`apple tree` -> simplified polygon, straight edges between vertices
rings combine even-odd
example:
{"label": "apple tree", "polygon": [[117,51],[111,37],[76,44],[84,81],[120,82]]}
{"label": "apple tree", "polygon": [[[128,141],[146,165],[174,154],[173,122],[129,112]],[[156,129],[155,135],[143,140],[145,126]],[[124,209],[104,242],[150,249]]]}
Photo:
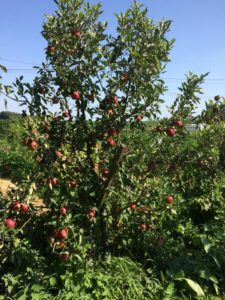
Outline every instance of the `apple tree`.
{"label": "apple tree", "polygon": [[[124,13],[116,14],[117,22],[115,35],[107,33],[107,23],[99,20],[101,15],[101,5],[91,5],[81,0],[56,0],[57,9],[53,15],[48,15],[44,24],[42,34],[46,41],[46,60],[41,67],[37,67],[37,74],[32,84],[25,82],[21,76],[14,85],[17,90],[17,101],[28,110],[29,116],[25,116],[26,133],[22,142],[38,165],[38,171],[30,171],[14,198],[4,211],[4,223],[8,230],[26,237],[29,245],[28,249],[33,249],[34,264],[39,256],[49,259],[49,265],[56,258],[62,261],[76,262],[80,259],[100,255],[104,256],[108,252],[117,254],[133,252],[133,256],[142,257],[149,240],[162,242],[163,221],[170,215],[172,224],[174,220],[172,205],[180,199],[176,195],[179,176],[173,176],[182,142],[188,133],[183,125],[199,101],[200,86],[206,75],[189,74],[186,82],[182,84],[179,95],[170,109],[171,117],[163,119],[159,125],[149,131],[148,120],[152,120],[159,115],[162,96],[166,89],[164,82],[160,76],[164,72],[174,40],[169,40],[167,36],[171,22],[164,20],[155,25],[148,15],[148,11],[136,2]],[[34,193],[43,199],[44,213],[40,214],[37,207],[30,202]],[[9,258],[12,249],[9,242],[6,246]]]}

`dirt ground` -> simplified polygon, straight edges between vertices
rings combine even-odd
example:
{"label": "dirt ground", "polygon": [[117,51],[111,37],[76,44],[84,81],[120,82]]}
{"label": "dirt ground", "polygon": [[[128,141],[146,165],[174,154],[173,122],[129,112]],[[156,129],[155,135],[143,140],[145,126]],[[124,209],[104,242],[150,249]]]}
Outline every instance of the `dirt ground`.
{"label": "dirt ground", "polygon": [[[3,197],[6,196],[7,193],[10,189],[15,188],[16,188],[15,184],[13,184],[10,180],[4,179],[0,179],[0,193],[2,193]],[[37,197],[33,197],[35,198],[31,201],[35,208],[38,209],[39,213],[42,213],[47,210],[44,207],[44,205],[43,200]]]}
{"label": "dirt ground", "polygon": [[4,196],[6,195],[7,191],[8,191],[12,188],[13,188],[17,187],[9,180],[4,179],[0,179],[0,191],[3,195]]}

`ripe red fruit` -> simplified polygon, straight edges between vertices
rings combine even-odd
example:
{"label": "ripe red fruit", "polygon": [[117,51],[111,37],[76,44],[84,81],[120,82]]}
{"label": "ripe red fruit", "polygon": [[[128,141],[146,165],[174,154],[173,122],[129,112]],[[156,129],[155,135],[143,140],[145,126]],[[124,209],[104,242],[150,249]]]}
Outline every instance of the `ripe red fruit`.
{"label": "ripe red fruit", "polygon": [[143,118],[144,117],[140,115],[136,115],[135,118],[135,119],[137,122],[141,122]]}
{"label": "ripe red fruit", "polygon": [[124,73],[126,74],[123,74],[121,78],[123,82],[124,80],[125,82],[129,80],[129,76],[128,73]]}
{"label": "ripe red fruit", "polygon": [[54,229],[52,233],[53,237],[56,238],[58,237],[59,231],[56,229]]}
{"label": "ripe red fruit", "polygon": [[55,48],[53,45],[49,45],[47,49],[50,54],[54,54],[56,49]]}
{"label": "ripe red fruit", "polygon": [[68,111],[63,112],[62,114],[64,118],[68,118],[70,115]]}
{"label": "ripe red fruit", "polygon": [[174,201],[174,197],[172,195],[168,195],[166,198],[166,202],[169,204],[172,204]]}
{"label": "ripe red fruit", "polygon": [[102,172],[103,176],[106,176],[104,177],[108,176],[109,172],[109,170],[107,169],[103,169]]}
{"label": "ripe red fruit", "polygon": [[52,99],[52,103],[54,104],[58,104],[59,102],[59,98],[57,96],[53,96]]}
{"label": "ripe red fruit", "polygon": [[32,140],[29,144],[30,145],[28,145],[31,150],[33,150],[37,149],[38,145],[36,141]]}
{"label": "ripe red fruit", "polygon": [[115,142],[112,138],[110,138],[107,140],[107,144],[112,147],[115,146],[116,143]]}
{"label": "ripe red fruit", "polygon": [[119,104],[119,101],[117,96],[115,95],[113,95],[112,98],[112,103],[116,106],[120,105]]}
{"label": "ripe red fruit", "polygon": [[116,129],[114,128],[110,129],[109,129],[107,133],[108,133],[109,136],[115,136],[117,133]]}
{"label": "ripe red fruit", "polygon": [[92,208],[90,208],[88,213],[88,217],[91,219],[95,217],[96,213],[96,210]]}
{"label": "ripe red fruit", "polygon": [[131,203],[129,207],[131,208],[129,209],[135,210],[137,208],[137,204],[134,202],[132,203]]}
{"label": "ripe red fruit", "polygon": [[31,131],[33,135],[34,133],[34,135],[37,134],[37,130],[33,128]]}
{"label": "ripe red fruit", "polygon": [[51,186],[55,186],[59,183],[58,179],[54,178],[51,178],[47,180],[47,183],[53,185]]}
{"label": "ripe red fruit", "polygon": [[15,201],[14,203],[13,201],[12,208],[13,210],[18,211],[20,210],[21,204],[19,201]]}
{"label": "ripe red fruit", "polygon": [[64,155],[60,152],[62,151],[56,150],[55,153],[57,158],[60,158]]}
{"label": "ripe red fruit", "polygon": [[29,211],[29,207],[28,204],[23,203],[23,205],[22,203],[20,208],[22,212],[27,213]]}
{"label": "ripe red fruit", "polygon": [[147,229],[147,225],[145,223],[141,223],[140,225],[139,223],[139,228],[142,230],[146,230]]}
{"label": "ripe red fruit", "polygon": [[61,207],[59,210],[60,214],[62,215],[66,215],[68,211],[68,209],[64,207]]}
{"label": "ripe red fruit", "polygon": [[71,188],[72,188],[76,187],[77,183],[78,182],[74,179],[73,179],[68,182],[68,183]]}
{"label": "ripe red fruit", "polygon": [[4,223],[6,227],[11,228],[15,228],[16,226],[16,221],[15,220],[11,218],[7,218]]}
{"label": "ripe red fruit", "polygon": [[69,253],[67,252],[63,252],[65,253],[61,253],[59,256],[60,261],[63,262],[67,261],[69,258]]}
{"label": "ripe red fruit", "polygon": [[71,95],[72,99],[76,100],[80,100],[81,96],[81,95],[79,91],[73,91]]}
{"label": "ripe red fruit", "polygon": [[78,39],[82,38],[81,37],[81,32],[79,30],[75,30],[72,32],[74,36]]}
{"label": "ripe red fruit", "polygon": [[167,128],[166,130],[166,134],[170,137],[172,137],[176,134],[176,130],[172,128]]}
{"label": "ripe red fruit", "polygon": [[66,239],[68,235],[68,233],[66,228],[62,228],[58,233],[58,237],[61,239]]}
{"label": "ripe red fruit", "polygon": [[183,125],[183,124],[182,120],[177,120],[176,119],[175,124],[177,127],[182,127]]}

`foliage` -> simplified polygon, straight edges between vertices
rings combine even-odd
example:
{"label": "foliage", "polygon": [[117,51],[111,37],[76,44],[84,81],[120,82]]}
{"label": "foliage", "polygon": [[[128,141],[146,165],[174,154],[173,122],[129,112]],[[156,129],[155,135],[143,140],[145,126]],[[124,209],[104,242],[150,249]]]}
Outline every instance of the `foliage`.
{"label": "foliage", "polygon": [[[101,13],[100,5],[91,5],[80,0],[59,0],[57,13],[47,17],[42,33],[47,42],[46,61],[39,70],[32,84],[24,82],[22,76],[13,84],[17,91],[17,99],[21,105],[27,106],[31,116],[24,119],[23,143],[36,167],[27,171],[28,177],[21,176],[21,187],[1,202],[0,255],[2,262],[0,289],[5,297],[20,299],[115,299],[192,299],[209,295],[222,295],[224,291],[224,223],[223,219],[224,203],[224,124],[219,122],[215,125],[207,126],[202,131],[191,134],[183,126],[193,113],[200,100],[201,86],[207,74],[196,75],[189,72],[186,80],[179,89],[179,93],[170,109],[171,117],[160,120],[157,125],[152,120],[160,114],[161,96],[166,89],[160,76],[169,60],[169,53],[174,41],[166,39],[171,22],[164,20],[155,25],[148,17],[146,9],[135,2],[126,12],[116,16],[118,23],[115,37],[105,32],[107,24],[98,21]],[[42,195],[46,211],[42,214],[31,203],[32,193]],[[202,123],[207,112],[195,120]]]}
{"label": "foliage", "polygon": [[13,182],[17,183],[21,183],[23,180],[27,180],[27,179],[32,173],[37,171],[35,169],[36,165],[33,161],[29,160],[29,159],[28,155],[24,156],[21,154],[23,153],[13,152],[8,153],[2,152],[0,154],[0,167],[1,165],[0,172],[0,177],[3,178],[10,178]]}
{"label": "foliage", "polygon": [[21,114],[13,112],[7,111],[3,111],[1,112],[0,113],[0,120],[13,119],[19,119],[21,116]]}
{"label": "foliage", "polygon": [[12,151],[24,152],[25,153],[24,149],[22,146],[21,140],[24,133],[23,122],[23,120],[17,117],[13,115],[13,118],[9,117],[9,119],[4,119],[0,120],[0,130],[1,128],[0,135],[0,140],[1,144],[0,147],[1,151],[7,152]]}

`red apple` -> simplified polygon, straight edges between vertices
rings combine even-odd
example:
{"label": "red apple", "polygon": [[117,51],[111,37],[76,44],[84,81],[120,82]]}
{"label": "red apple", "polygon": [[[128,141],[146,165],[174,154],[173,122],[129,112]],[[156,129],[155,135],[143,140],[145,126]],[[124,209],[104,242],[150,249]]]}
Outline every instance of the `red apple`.
{"label": "red apple", "polygon": [[174,201],[174,197],[172,195],[168,195],[166,198],[166,202],[169,204],[172,204]]}
{"label": "red apple", "polygon": [[64,207],[61,207],[59,210],[60,214],[63,215],[67,215],[68,211],[68,209]]}
{"label": "red apple", "polygon": [[6,227],[11,228],[15,228],[16,226],[16,221],[15,220],[11,218],[7,218],[4,223]]}
{"label": "red apple", "polygon": [[52,99],[52,103],[54,104],[58,104],[59,102],[59,98],[57,96],[53,96]]}
{"label": "red apple", "polygon": [[29,207],[28,204],[24,203],[23,204],[22,203],[20,208],[22,212],[27,213],[29,211]]}
{"label": "red apple", "polygon": [[13,201],[12,208],[13,210],[18,211],[20,210],[21,204],[19,201],[15,201],[14,203]]}
{"label": "red apple", "polygon": [[182,127],[183,125],[183,124],[182,120],[177,120],[176,119],[175,124],[177,127]]}
{"label": "red apple", "polygon": [[110,129],[109,129],[107,133],[108,133],[109,136],[115,136],[117,133],[116,129],[114,128]]}
{"label": "red apple", "polygon": [[47,49],[50,54],[54,54],[56,50],[54,46],[53,45],[49,45]]}
{"label": "red apple", "polygon": [[58,237],[59,231],[56,229],[54,229],[52,233],[53,237],[56,238]]}
{"label": "red apple", "polygon": [[166,134],[170,137],[172,137],[176,134],[176,130],[173,128],[167,128],[166,130]]}
{"label": "red apple", "polygon": [[38,145],[36,141],[32,140],[29,144],[30,145],[28,145],[31,150],[33,150],[37,149]]}
{"label": "red apple", "polygon": [[71,188],[72,188],[76,187],[77,183],[78,182],[74,179],[73,179],[68,182],[68,183]]}
{"label": "red apple", "polygon": [[92,208],[90,208],[88,213],[88,217],[91,219],[95,217],[96,213],[96,210]]}
{"label": "red apple", "polygon": [[37,134],[37,130],[33,128],[32,131],[31,129],[32,134],[36,135]]}
{"label": "red apple", "polygon": [[116,143],[115,142],[112,138],[110,138],[107,140],[107,144],[112,147],[115,146]]}
{"label": "red apple", "polygon": [[82,38],[81,37],[81,32],[79,30],[75,30],[72,32],[74,36],[78,39]]}
{"label": "red apple", "polygon": [[103,169],[102,172],[103,176],[107,177],[109,173],[109,170],[107,169]]}
{"label": "red apple", "polygon": [[139,223],[139,228],[142,230],[146,230],[147,229],[147,225],[145,223],[141,223],[140,225]]}
{"label": "red apple", "polygon": [[134,202],[132,203],[131,203],[129,207],[131,208],[129,209],[135,210],[137,208],[137,204]]}
{"label": "red apple", "polygon": [[129,74],[128,73],[124,73],[121,78],[123,82],[124,80],[125,82],[129,80]]}
{"label": "red apple", "polygon": [[112,99],[112,103],[116,106],[120,105],[119,104],[119,101],[117,96],[115,95],[113,95],[111,99]]}
{"label": "red apple", "polygon": [[67,111],[66,111],[62,113],[62,115],[64,118],[68,118],[70,115],[71,114]]}
{"label": "red apple", "polygon": [[72,99],[76,100],[80,100],[81,96],[80,92],[76,90],[77,91],[73,91],[71,95]]}
{"label": "red apple", "polygon": [[59,183],[58,179],[54,178],[51,178],[47,180],[47,183],[53,185],[51,186],[55,186]]}
{"label": "red apple", "polygon": [[62,158],[63,154],[62,155],[61,151],[57,150],[55,152],[57,158]]}
{"label": "red apple", "polygon": [[144,117],[140,115],[136,115],[135,118],[135,119],[137,122],[141,122],[143,118]]}
{"label": "red apple", "polygon": [[59,231],[58,236],[60,239],[66,239],[68,235],[67,229],[65,228],[63,228]]}
{"label": "red apple", "polygon": [[65,253],[61,253],[59,256],[59,258],[61,262],[65,262],[68,261],[69,257],[69,252],[63,252]]}

